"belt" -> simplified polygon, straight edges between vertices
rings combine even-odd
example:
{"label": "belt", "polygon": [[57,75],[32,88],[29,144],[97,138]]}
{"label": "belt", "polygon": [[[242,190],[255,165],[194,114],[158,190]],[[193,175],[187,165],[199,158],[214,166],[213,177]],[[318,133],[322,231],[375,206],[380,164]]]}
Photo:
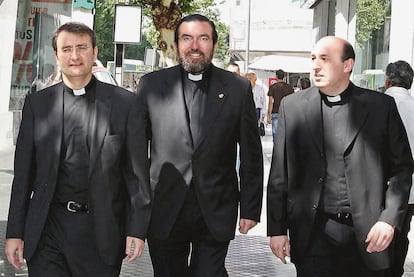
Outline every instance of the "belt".
{"label": "belt", "polygon": [[80,212],[87,212],[89,211],[88,206],[89,205],[85,204],[70,200],[65,203],[63,203],[66,207],[66,209],[67,211],[75,213]]}
{"label": "belt", "polygon": [[322,212],[322,215],[326,217],[327,218],[337,221],[339,223],[348,225],[353,226],[352,214],[350,213],[343,212],[341,213],[328,213]]}

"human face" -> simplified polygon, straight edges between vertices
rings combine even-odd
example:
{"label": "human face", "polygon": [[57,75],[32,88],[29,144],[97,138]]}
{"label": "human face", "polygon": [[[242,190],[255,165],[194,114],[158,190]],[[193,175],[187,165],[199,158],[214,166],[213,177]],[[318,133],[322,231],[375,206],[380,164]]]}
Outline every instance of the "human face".
{"label": "human face", "polygon": [[57,63],[60,68],[64,82],[68,84],[81,84],[86,85],[92,77],[92,67],[94,62],[97,58],[98,48],[92,46],[91,38],[86,34],[80,34],[63,31],[58,35],[57,42],[57,51],[55,54]]}
{"label": "human face", "polygon": [[190,21],[188,22],[183,22],[180,26],[178,32],[178,46],[176,43],[175,45],[179,62],[180,62],[185,70],[193,74],[203,73],[212,60],[214,51],[217,45],[213,43],[212,34],[213,32],[212,28],[208,22],[194,21]]}
{"label": "human face", "polygon": [[313,72],[312,76],[315,86],[319,88],[325,94],[334,96],[339,94],[342,92],[348,87],[350,74],[354,63],[353,59],[342,60],[343,49],[345,41],[339,38],[333,37],[325,37],[317,42],[311,54]]}
{"label": "human face", "polygon": [[253,88],[254,87],[256,82],[257,78],[256,74],[252,73],[249,73],[248,72],[247,77],[250,81]]}

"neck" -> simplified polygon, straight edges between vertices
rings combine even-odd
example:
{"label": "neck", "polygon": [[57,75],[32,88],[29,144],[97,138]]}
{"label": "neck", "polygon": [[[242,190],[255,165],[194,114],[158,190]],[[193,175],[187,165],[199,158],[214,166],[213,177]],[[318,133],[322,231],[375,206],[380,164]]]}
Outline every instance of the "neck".
{"label": "neck", "polygon": [[63,81],[67,87],[71,88],[72,89],[80,89],[85,87],[90,81],[92,77],[92,72],[91,74],[86,76],[80,77],[68,77],[64,75],[63,76]]}
{"label": "neck", "polygon": [[324,94],[330,96],[336,96],[340,94],[346,90],[349,85],[350,82],[348,80],[348,82],[344,84],[331,87],[319,87],[319,90]]}

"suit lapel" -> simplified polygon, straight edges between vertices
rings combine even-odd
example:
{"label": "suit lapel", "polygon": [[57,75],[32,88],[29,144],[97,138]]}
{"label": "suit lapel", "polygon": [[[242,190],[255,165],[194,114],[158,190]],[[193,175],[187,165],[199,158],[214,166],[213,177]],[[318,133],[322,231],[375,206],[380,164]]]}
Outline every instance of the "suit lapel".
{"label": "suit lapel", "polygon": [[354,86],[352,94],[353,92],[350,102],[349,113],[347,122],[348,126],[348,130],[346,134],[345,146],[344,153],[346,153],[348,149],[358,134],[365,122],[369,112],[366,106],[366,101],[368,101],[363,93],[360,93]]}
{"label": "suit lapel", "polygon": [[182,80],[181,71],[181,66],[179,65],[174,67],[169,72],[169,73],[166,77],[164,84],[164,88],[162,91],[166,100],[166,109],[164,110],[168,112],[168,114],[164,116],[172,116],[176,119],[174,128],[177,128],[178,132],[182,134],[183,137],[188,137],[192,142],[190,127],[187,115],[187,110],[185,102],[184,95]]}
{"label": "suit lapel", "polygon": [[48,117],[48,124],[50,127],[51,132],[49,136],[50,140],[49,141],[51,149],[56,150],[51,152],[54,156],[49,158],[54,166],[55,164],[54,170],[55,176],[57,179],[57,174],[59,162],[62,143],[63,129],[63,83],[59,83],[55,88],[48,92],[49,94],[47,106],[47,110],[49,110]]}
{"label": "suit lapel", "polygon": [[95,108],[94,113],[90,127],[91,144],[90,151],[89,173],[89,177],[90,177],[96,162],[97,157],[100,150],[102,146],[104,138],[106,134],[108,128],[109,120],[112,104],[112,100],[111,95],[112,91],[107,91],[101,88],[101,83],[96,80],[96,89]]}
{"label": "suit lapel", "polygon": [[306,106],[304,114],[307,127],[309,128],[311,135],[312,133],[312,138],[317,146],[321,153],[323,152],[323,148],[322,143],[323,139],[321,111],[321,97],[317,88],[313,87],[308,93],[304,94],[308,103]]}

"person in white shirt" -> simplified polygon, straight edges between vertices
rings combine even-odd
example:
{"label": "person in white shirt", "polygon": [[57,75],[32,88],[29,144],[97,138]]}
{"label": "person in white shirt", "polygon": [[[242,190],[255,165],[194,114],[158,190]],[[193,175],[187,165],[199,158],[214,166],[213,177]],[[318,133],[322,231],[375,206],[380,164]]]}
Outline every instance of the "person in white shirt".
{"label": "person in white shirt", "polygon": [[249,72],[246,77],[250,80],[252,88],[253,96],[254,99],[258,122],[264,122],[264,117],[266,113],[266,93],[265,89],[262,85],[257,83],[257,77],[255,73],[253,72]]}
{"label": "person in white shirt", "polygon": [[[386,68],[386,89],[385,94],[392,96],[395,100],[401,118],[405,127],[412,152],[414,147],[414,97],[411,96],[409,90],[411,88],[413,81],[413,69],[407,62],[401,60],[388,64]],[[414,213],[414,188],[412,185],[409,199],[408,208],[402,227],[395,237],[395,261],[392,267],[393,275],[391,276],[402,276],[404,272],[404,264],[408,249],[409,241],[407,236],[410,228],[411,219]]]}

